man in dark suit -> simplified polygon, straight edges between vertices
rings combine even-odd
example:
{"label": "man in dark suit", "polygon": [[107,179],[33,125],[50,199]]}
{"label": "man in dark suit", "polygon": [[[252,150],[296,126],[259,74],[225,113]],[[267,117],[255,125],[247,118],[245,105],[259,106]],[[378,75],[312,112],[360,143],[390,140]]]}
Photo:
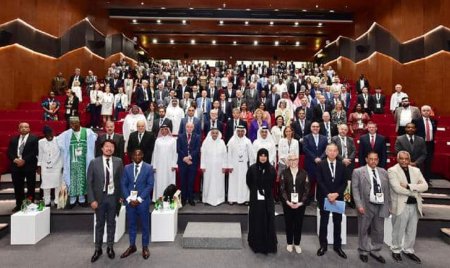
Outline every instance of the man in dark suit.
{"label": "man in dark suit", "polygon": [[136,96],[136,104],[140,107],[142,111],[146,111],[148,109],[150,101],[151,101],[152,97],[151,92],[148,81],[147,80],[143,80],[142,82],[142,86],[139,86],[137,87],[135,92]]}
{"label": "man in dark suit", "polygon": [[311,121],[307,120],[305,111],[301,108],[297,110],[297,120],[291,123],[291,127],[293,128],[294,132],[294,138],[298,140],[299,142],[299,146],[300,154],[304,154],[303,149],[303,138],[311,132]]}
{"label": "man in dark suit", "polygon": [[329,144],[331,142],[331,138],[337,135],[338,135],[338,130],[336,124],[332,123],[330,119],[331,119],[330,115],[328,112],[324,112],[322,116],[322,121],[320,124],[320,134],[326,136]]}
{"label": "man in dark suit", "polygon": [[330,104],[326,103],[326,99],[325,96],[321,95],[318,98],[318,102],[316,106],[313,109],[313,121],[317,122],[321,122],[323,121],[322,117],[324,112],[331,112],[331,108]]}
{"label": "man in dark suit", "polygon": [[151,163],[152,155],[154,147],[155,141],[155,137],[152,133],[145,130],[145,121],[141,120],[137,122],[137,131],[131,133],[128,141],[127,150],[128,156],[131,156],[134,150],[138,148],[141,149],[144,154],[144,161],[147,163]]}
{"label": "man in dark suit", "polygon": [[218,118],[223,120],[220,120],[224,123],[226,123],[228,119],[232,117],[232,104],[226,100],[226,96],[224,92],[221,92],[219,97],[219,101],[220,109],[222,113],[222,118]]}
{"label": "man in dark suit", "polygon": [[195,108],[191,106],[191,107],[188,108],[187,112],[187,116],[181,119],[179,130],[178,136],[179,134],[179,136],[185,133],[187,123],[190,122],[194,124],[194,131],[197,135],[201,137],[202,133],[201,128],[201,124],[200,119],[194,116],[195,112]]}
{"label": "man in dark suit", "polygon": [[232,118],[231,118],[227,121],[225,135],[225,143],[227,144],[228,142],[234,134],[236,128],[240,125],[245,127],[246,130],[247,128],[247,124],[244,120],[240,119],[240,112],[239,108],[234,108],[232,114]]}
{"label": "man in dark suit", "polygon": [[358,159],[360,166],[366,165],[366,158],[369,152],[372,151],[378,152],[379,160],[378,166],[384,168],[386,167],[387,159],[387,153],[386,142],[385,137],[377,133],[377,125],[370,121],[367,125],[368,133],[360,137],[359,142],[359,150]]}
{"label": "man in dark suit", "polygon": [[223,124],[218,118],[218,114],[217,110],[211,110],[210,113],[210,118],[209,120],[205,122],[203,132],[205,138],[210,130],[215,128],[218,129],[222,134],[223,132]]}
{"label": "man in dark suit", "polygon": [[181,100],[185,95],[185,92],[189,92],[190,93],[192,92],[191,88],[187,85],[187,83],[186,79],[183,79],[181,85],[178,85],[176,93],[177,97]]}
{"label": "man in dark suit", "polygon": [[122,81],[119,77],[119,73],[115,73],[114,76],[114,78],[109,81],[110,88],[112,93],[116,94],[118,92],[118,88],[121,87],[123,87],[123,79]]}
{"label": "man in dark suit", "polygon": [[159,118],[154,120],[153,126],[152,129],[152,133],[154,133],[154,135],[158,135],[159,131],[159,128],[163,125],[165,125],[169,127],[169,128],[171,132],[173,128],[172,121],[168,118],[166,118],[166,108],[161,106],[158,109]]}
{"label": "man in dark suit", "polygon": [[95,230],[95,252],[90,261],[95,263],[102,254],[102,247],[104,230],[106,221],[107,227],[107,253],[109,258],[112,259],[116,256],[113,248],[116,225],[115,217],[119,212],[121,207],[119,200],[122,196],[120,183],[123,171],[123,164],[121,159],[113,156],[115,149],[115,142],[111,139],[105,139],[101,144],[102,156],[99,156],[90,162],[87,173],[87,197],[91,207],[95,212],[96,217]]}
{"label": "man in dark suit", "polygon": [[373,97],[369,94],[367,86],[362,89],[362,93],[357,96],[357,103],[362,105],[361,106],[365,109],[363,110],[369,114],[371,114],[372,113],[374,105]]}
{"label": "man in dark suit", "polygon": [[355,87],[356,85],[357,94],[361,94],[364,87],[369,88],[369,81],[365,78],[364,74],[361,74],[359,78],[356,82]]}
{"label": "man in dark suit", "polygon": [[405,128],[406,134],[397,137],[395,145],[395,149],[396,153],[403,151],[407,151],[410,155],[411,161],[410,165],[418,168],[423,170],[423,166],[427,155],[425,140],[421,137],[416,135],[415,136],[416,128],[414,123],[408,123]]}
{"label": "man in dark suit", "polygon": [[102,155],[101,144],[106,140],[113,140],[115,144],[113,155],[118,158],[123,159],[124,155],[124,139],[123,135],[113,132],[115,131],[115,127],[114,122],[108,120],[105,124],[105,129],[106,133],[99,135],[99,136],[96,141],[96,157],[100,156]]}
{"label": "man in dark suit", "polygon": [[200,159],[201,137],[194,132],[194,123],[187,123],[185,129],[186,130],[184,134],[178,136],[177,142],[178,166],[180,175],[182,196],[182,204],[185,205],[187,201],[191,206],[195,206],[193,188],[196,175]]}
{"label": "man in dark suit", "polygon": [[[356,149],[355,144],[353,138],[347,136],[348,132],[348,127],[345,123],[338,126],[339,135],[337,135],[332,138],[332,142],[337,145],[339,152],[337,159],[341,160],[345,167],[348,169],[347,174],[350,176],[354,168],[356,155]],[[352,178],[348,177],[349,181]]]}
{"label": "man in dark suit", "polygon": [[277,91],[276,87],[272,87],[272,89],[267,97],[268,100],[267,104],[266,109],[270,114],[274,114],[277,107],[278,101],[279,101],[281,97],[280,96],[276,91]]}
{"label": "man in dark suit", "polygon": [[289,95],[292,101],[297,97],[298,92],[300,92],[301,86],[302,85],[298,82],[298,78],[295,76],[294,75],[293,80],[290,84],[288,89]]}
{"label": "man in dark suit", "polygon": [[226,98],[227,102],[232,103],[234,99],[236,96],[236,90],[231,82],[230,81],[227,85],[227,89],[222,92],[225,93]]}
{"label": "man in dark suit", "polygon": [[372,97],[373,103],[373,113],[376,114],[383,114],[385,113],[385,109],[386,97],[381,92],[381,87],[376,87],[375,89],[375,93]]}
{"label": "man in dark suit", "polygon": [[187,85],[191,87],[195,85],[197,85],[197,77],[192,73],[194,72],[189,72],[189,77],[187,79]]}
{"label": "man in dark suit", "polygon": [[430,186],[431,182],[430,181],[433,176],[431,169],[432,160],[434,155],[435,145],[434,143],[437,129],[437,124],[436,120],[430,117],[431,111],[431,107],[427,105],[421,106],[421,117],[412,121],[416,127],[416,135],[422,137],[425,141],[427,154],[426,158],[424,162],[424,167],[423,171],[425,179]]}
{"label": "man in dark suit", "polygon": [[214,81],[210,81],[208,86],[207,87],[206,92],[207,90],[207,97],[210,98],[211,102],[213,102],[219,99],[219,90],[215,85]]}
{"label": "man in dark suit", "polygon": [[27,198],[34,202],[35,194],[36,178],[38,147],[38,138],[30,133],[30,128],[29,123],[23,122],[19,124],[19,131],[20,135],[11,138],[8,148],[8,157],[10,161],[11,174],[13,183],[16,202],[16,206],[14,207],[13,212],[20,211],[22,203],[25,198],[24,188],[25,178],[27,182]]}
{"label": "man in dark suit", "polygon": [[154,175],[153,168],[150,164],[143,162],[144,155],[142,149],[135,149],[132,154],[132,163],[125,166],[121,183],[121,187],[124,198],[126,202],[126,208],[128,224],[130,246],[127,249],[121,256],[122,259],[137,251],[136,246],[136,242],[138,219],[140,220],[142,231],[142,255],[144,259],[148,259],[150,255],[150,252],[148,248],[150,241],[149,227],[150,223],[150,212],[151,194],[154,184]]}
{"label": "man in dark suit", "polygon": [[325,150],[328,143],[326,137],[319,134],[320,128],[318,121],[311,124],[311,133],[303,137],[303,151],[305,154],[305,170],[307,171],[311,184],[309,196],[310,201],[314,197],[316,182],[317,168],[323,157],[325,157]]}
{"label": "man in dark suit", "polygon": [[[319,237],[320,247],[316,254],[320,257],[326,253],[328,244],[327,235],[329,216],[330,212],[324,209],[324,199],[327,198],[330,203],[334,203],[337,200],[342,201],[343,199],[345,189],[347,185],[347,177],[346,170],[341,161],[337,159],[338,153],[339,153],[338,148],[335,144],[331,143],[326,148],[326,159],[319,163],[317,169],[317,196],[318,206],[320,210],[320,218]],[[341,228],[342,214],[336,213],[332,213],[333,223],[333,237],[334,235],[333,247],[334,251],[342,258],[346,259],[347,257],[341,247]]]}

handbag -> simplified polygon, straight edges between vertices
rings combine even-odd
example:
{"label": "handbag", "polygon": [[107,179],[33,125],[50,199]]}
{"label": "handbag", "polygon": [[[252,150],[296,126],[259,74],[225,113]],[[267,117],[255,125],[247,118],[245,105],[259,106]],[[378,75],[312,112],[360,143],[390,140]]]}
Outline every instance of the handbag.
{"label": "handbag", "polygon": [[58,198],[58,202],[57,209],[64,209],[67,203],[68,197],[68,192],[67,187],[65,183],[63,183],[60,189],[60,190]]}

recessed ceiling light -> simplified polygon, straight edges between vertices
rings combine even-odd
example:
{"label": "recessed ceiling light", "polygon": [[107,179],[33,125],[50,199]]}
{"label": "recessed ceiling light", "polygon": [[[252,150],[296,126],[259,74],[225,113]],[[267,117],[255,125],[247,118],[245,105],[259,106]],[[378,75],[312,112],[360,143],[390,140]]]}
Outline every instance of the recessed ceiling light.
{"label": "recessed ceiling light", "polygon": [[319,5],[317,3],[315,7],[318,8],[319,8]]}
{"label": "recessed ceiling light", "polygon": [[196,40],[195,42],[195,39],[192,39],[191,42],[191,44],[195,44]]}
{"label": "recessed ceiling light", "polygon": [[216,40],[212,40],[212,44],[215,45],[216,44]]}
{"label": "recessed ceiling light", "polygon": [[295,45],[298,46],[300,45],[300,42],[298,41],[296,41]]}
{"label": "recessed ceiling light", "polygon": [[218,8],[218,10],[222,10],[222,8]]}
{"label": "recessed ceiling light", "polygon": [[167,9],[165,7],[161,7],[162,10]]}
{"label": "recessed ceiling light", "polygon": [[274,22],[272,21],[271,20],[269,24],[271,25],[274,25]]}
{"label": "recessed ceiling light", "polygon": [[303,9],[302,12],[307,12],[307,10],[305,9]]}
{"label": "recessed ceiling light", "polygon": [[186,20],[182,20],[182,24],[186,24]]}
{"label": "recessed ceiling light", "polygon": [[233,45],[236,45],[237,43],[237,41],[233,41]]}
{"label": "recessed ceiling light", "polygon": [[251,9],[249,8],[247,8],[246,11],[251,11]]}
{"label": "recessed ceiling light", "polygon": [[223,25],[224,23],[224,21],[222,20],[218,22],[220,23],[218,24]]}
{"label": "recessed ceiling light", "polygon": [[256,46],[257,44],[258,46],[258,41],[255,40],[253,44]]}
{"label": "recessed ceiling light", "polygon": [[319,21],[318,26],[322,26],[324,24],[320,22]]}
{"label": "recessed ceiling light", "polygon": [[174,40],[172,38],[170,41],[170,44],[174,44]]}
{"label": "recessed ceiling light", "polygon": [[275,41],[274,44],[276,46],[280,45],[279,44],[279,41]]}
{"label": "recessed ceiling light", "polygon": [[194,10],[194,8],[192,7],[188,8],[191,10]]}
{"label": "recessed ceiling light", "polygon": [[133,18],[132,23],[137,23],[137,21],[138,20],[134,19]]}
{"label": "recessed ceiling light", "polygon": [[161,23],[161,20],[159,20],[155,21],[159,24]]}
{"label": "recessed ceiling light", "polygon": [[274,11],[279,11],[279,9],[274,9]]}
{"label": "recessed ceiling light", "polygon": [[157,44],[157,39],[156,38],[152,40],[153,45],[154,44]]}
{"label": "recessed ceiling light", "polygon": [[297,22],[295,22],[294,25],[297,26],[300,24]]}
{"label": "recessed ceiling light", "polygon": [[245,21],[245,25],[248,25],[250,23],[247,21]]}
{"label": "recessed ceiling light", "polygon": [[333,10],[328,11],[331,13],[332,13],[336,12]]}
{"label": "recessed ceiling light", "polygon": [[141,5],[144,5],[144,2],[141,2]]}

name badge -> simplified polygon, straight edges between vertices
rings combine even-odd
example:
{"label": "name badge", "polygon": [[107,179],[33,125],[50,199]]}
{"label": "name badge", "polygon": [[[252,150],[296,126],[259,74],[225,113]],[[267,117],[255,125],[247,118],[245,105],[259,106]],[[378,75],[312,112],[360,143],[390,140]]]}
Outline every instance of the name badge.
{"label": "name badge", "polygon": [[384,194],[382,193],[376,193],[375,198],[377,202],[377,203],[381,204],[384,203]]}
{"label": "name badge", "polygon": [[71,112],[70,108],[69,110],[68,108],[66,111],[66,114],[70,114]]}
{"label": "name badge", "polygon": [[381,104],[377,103],[376,106],[377,109],[380,109],[381,108]]}
{"label": "name badge", "polygon": [[79,147],[75,149],[75,155],[77,156],[81,156],[82,154],[82,149],[83,148]]}
{"label": "name badge", "polygon": [[291,202],[294,203],[298,203],[298,193],[291,193]]}
{"label": "name badge", "polygon": [[259,191],[257,191],[257,200],[265,200],[265,199],[264,195],[261,195]]}
{"label": "name badge", "polygon": [[137,200],[138,195],[138,191],[132,190],[134,191],[130,191],[130,199],[133,201]]}
{"label": "name badge", "polygon": [[107,194],[110,195],[114,194],[114,184],[110,184],[108,185]]}

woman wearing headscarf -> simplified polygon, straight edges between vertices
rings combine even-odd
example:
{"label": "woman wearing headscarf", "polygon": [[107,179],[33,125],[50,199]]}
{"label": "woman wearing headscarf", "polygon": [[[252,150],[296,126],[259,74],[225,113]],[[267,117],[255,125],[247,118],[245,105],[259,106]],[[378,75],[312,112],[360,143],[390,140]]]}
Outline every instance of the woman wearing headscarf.
{"label": "woman wearing headscarf", "polygon": [[257,156],[256,163],[250,166],[247,172],[246,177],[247,185],[250,191],[249,216],[249,225],[248,241],[249,245],[255,253],[261,253],[265,254],[277,252],[277,241],[275,227],[275,214],[274,199],[272,193],[272,188],[275,182],[276,176],[275,168],[269,163],[269,153],[267,149],[263,148],[258,151]]}
{"label": "woman wearing headscarf", "polygon": [[300,246],[302,227],[310,185],[308,179],[306,171],[298,167],[299,157],[298,159],[298,154],[290,154],[287,159],[289,167],[284,170],[282,174],[282,179],[280,185],[281,200],[284,213],[287,244],[287,251],[292,252],[294,248],[299,255],[302,251]]}
{"label": "woman wearing headscarf", "polygon": [[200,168],[203,173],[203,179],[202,202],[214,206],[216,206],[224,202],[225,202],[225,171],[227,167],[226,158],[227,160],[227,149],[222,137],[222,133],[216,128],[212,128],[209,132],[202,145],[201,150],[201,161]]}
{"label": "woman wearing headscarf", "polygon": [[267,126],[263,126],[258,130],[257,139],[253,142],[253,146],[254,156],[256,157],[259,150],[263,148],[267,149],[269,153],[269,163],[274,166],[275,166],[276,160],[276,154],[277,150],[276,147],[275,142]]}

